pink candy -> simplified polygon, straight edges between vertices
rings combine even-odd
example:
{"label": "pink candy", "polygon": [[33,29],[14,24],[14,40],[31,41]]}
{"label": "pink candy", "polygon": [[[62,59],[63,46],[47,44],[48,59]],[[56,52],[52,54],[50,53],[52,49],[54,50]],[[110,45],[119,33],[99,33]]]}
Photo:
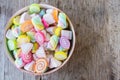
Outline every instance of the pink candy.
{"label": "pink candy", "polygon": [[40,44],[38,45],[42,45],[44,43],[45,39],[45,38],[44,34],[40,31],[36,33],[35,36],[36,41]]}
{"label": "pink candy", "polygon": [[32,61],[33,59],[32,53],[31,52],[27,54],[22,53],[21,55],[23,62],[28,63]]}
{"label": "pink candy", "polygon": [[48,28],[49,26],[49,24],[43,19],[42,18],[42,22],[45,28]]}

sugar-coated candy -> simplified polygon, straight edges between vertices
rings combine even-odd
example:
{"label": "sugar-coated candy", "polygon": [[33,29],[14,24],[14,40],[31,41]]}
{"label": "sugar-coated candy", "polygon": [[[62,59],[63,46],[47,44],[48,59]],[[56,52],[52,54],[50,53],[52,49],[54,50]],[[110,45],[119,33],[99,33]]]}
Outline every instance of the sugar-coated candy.
{"label": "sugar-coated candy", "polygon": [[6,33],[6,38],[9,39],[15,39],[15,37],[12,32],[12,30],[8,29],[8,31]]}
{"label": "sugar-coated candy", "polygon": [[40,11],[40,5],[38,4],[32,4],[31,6],[30,4],[29,11],[31,14],[35,13],[39,13]]}
{"label": "sugar-coated candy", "polygon": [[20,58],[21,54],[21,49],[15,49],[13,52],[13,54],[15,59]]}
{"label": "sugar-coated candy", "polygon": [[54,34],[54,31],[56,27],[52,26],[54,27],[50,27],[46,29],[47,32],[51,34]]}
{"label": "sugar-coated candy", "polygon": [[43,19],[42,18],[42,22],[45,28],[48,28],[49,26],[49,24]]}
{"label": "sugar-coated candy", "polygon": [[34,70],[35,61],[31,61],[31,62],[26,64],[24,67],[25,70],[33,72]]}
{"label": "sugar-coated candy", "polygon": [[45,16],[45,9],[42,9],[39,14],[42,18],[44,14]]}
{"label": "sugar-coated candy", "polygon": [[16,64],[17,68],[22,68],[25,64],[22,60],[22,58],[17,58],[15,61],[15,66]]}
{"label": "sugar-coated candy", "polygon": [[15,50],[17,48],[17,44],[15,39],[9,39],[7,43],[8,47],[10,51]]}
{"label": "sugar-coated candy", "polygon": [[58,60],[53,57],[52,57],[50,61],[50,63],[49,67],[52,68],[59,67],[62,63],[62,62]]}
{"label": "sugar-coated candy", "polygon": [[62,30],[61,32],[61,36],[65,37],[70,40],[72,39],[72,31],[66,30]]}
{"label": "sugar-coated candy", "polygon": [[55,50],[55,52],[60,51],[65,51],[64,47],[63,49],[59,44]]}
{"label": "sugar-coated candy", "polygon": [[17,17],[13,18],[13,23],[16,25],[20,25],[20,16],[15,16]]}
{"label": "sugar-coated candy", "polygon": [[36,16],[37,16],[39,15],[35,13],[30,15],[31,17],[32,18]]}
{"label": "sugar-coated candy", "polygon": [[55,50],[56,46],[57,48],[58,40],[59,38],[55,35],[53,35],[50,39],[50,41],[48,43],[47,48],[51,50]]}
{"label": "sugar-coated candy", "polygon": [[33,46],[33,44],[31,43],[25,43],[21,45],[21,49],[23,54],[28,54],[31,50]]}
{"label": "sugar-coated candy", "polygon": [[31,16],[27,13],[29,12],[24,12],[21,16],[20,20],[20,24],[24,23],[26,21],[31,19]]}
{"label": "sugar-coated candy", "polygon": [[46,58],[46,54],[43,46],[40,46],[38,50],[35,52],[37,53],[35,53],[38,58]]}
{"label": "sugar-coated candy", "polygon": [[56,27],[54,31],[54,33],[56,36],[60,36],[62,28],[60,27]]}
{"label": "sugar-coated candy", "polygon": [[36,41],[35,43],[33,43],[32,53],[35,53],[39,47],[39,45]]}
{"label": "sugar-coated candy", "polygon": [[15,37],[17,37],[23,33],[20,31],[20,27],[16,27],[12,29],[12,32]]}
{"label": "sugar-coated candy", "polygon": [[40,31],[36,33],[35,36],[36,41],[40,44],[39,45],[43,44],[45,40],[45,38],[44,34]]}
{"label": "sugar-coated candy", "polygon": [[50,14],[45,14],[43,17],[43,18],[49,25],[55,23],[55,21],[52,15]]}
{"label": "sugar-coated candy", "polygon": [[41,58],[37,60],[35,66],[35,72],[38,73],[42,73],[46,71],[48,66],[48,63],[46,59],[42,58]]}
{"label": "sugar-coated candy", "polygon": [[17,39],[17,45],[19,48],[22,44],[26,43],[29,43],[30,41],[30,37],[29,37],[25,35],[20,35]]}
{"label": "sugar-coated candy", "polygon": [[37,31],[45,29],[44,28],[44,27],[40,17],[37,15],[36,17],[35,15],[32,19],[32,23],[34,26],[34,27]]}
{"label": "sugar-coated candy", "polygon": [[46,12],[48,14],[52,14],[53,13],[53,9],[47,9]]}
{"label": "sugar-coated candy", "polygon": [[28,20],[24,22],[20,27],[21,31],[24,32],[30,31],[33,27],[33,25],[31,21],[32,20]]}
{"label": "sugar-coated candy", "polygon": [[49,33],[48,33],[44,30],[40,31],[43,33],[45,37],[45,41],[49,41],[50,39],[50,37]]}
{"label": "sugar-coated candy", "polygon": [[21,56],[22,59],[25,64],[26,62],[26,64],[31,62],[33,60],[33,56],[31,52],[30,52],[27,54],[22,53]]}
{"label": "sugar-coated candy", "polygon": [[60,40],[60,46],[65,49],[68,50],[70,47],[70,41],[65,37],[61,37]]}
{"label": "sugar-coated candy", "polygon": [[64,29],[68,27],[68,24],[66,19],[66,15],[63,13],[59,13],[58,22],[58,26],[62,27]]}
{"label": "sugar-coated candy", "polygon": [[31,41],[31,42],[35,42],[36,41],[35,38],[35,32],[31,31],[29,31],[28,33],[27,31],[27,36],[29,36]]}
{"label": "sugar-coated candy", "polygon": [[67,57],[67,53],[62,51],[57,51],[59,52],[55,52],[54,57],[58,60],[65,60]]}
{"label": "sugar-coated candy", "polygon": [[33,60],[35,61],[39,59],[36,55],[37,54],[33,54]]}
{"label": "sugar-coated candy", "polygon": [[56,9],[54,9],[52,13],[52,15],[55,21],[58,22],[58,10]]}

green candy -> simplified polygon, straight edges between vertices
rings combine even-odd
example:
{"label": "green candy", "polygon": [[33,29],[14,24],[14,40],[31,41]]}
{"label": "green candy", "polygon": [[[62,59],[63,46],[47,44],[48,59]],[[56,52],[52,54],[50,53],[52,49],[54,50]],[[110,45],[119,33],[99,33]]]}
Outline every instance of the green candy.
{"label": "green candy", "polygon": [[15,50],[17,48],[17,44],[16,40],[13,40],[9,39],[7,43],[8,47],[10,51]]}
{"label": "green candy", "polygon": [[40,11],[40,5],[38,4],[32,4],[31,6],[30,4],[29,10],[30,14],[37,13],[41,12]]}
{"label": "green candy", "polygon": [[29,36],[31,41],[34,42],[35,42],[35,36],[34,38],[35,34],[34,32],[27,32],[27,36]]}

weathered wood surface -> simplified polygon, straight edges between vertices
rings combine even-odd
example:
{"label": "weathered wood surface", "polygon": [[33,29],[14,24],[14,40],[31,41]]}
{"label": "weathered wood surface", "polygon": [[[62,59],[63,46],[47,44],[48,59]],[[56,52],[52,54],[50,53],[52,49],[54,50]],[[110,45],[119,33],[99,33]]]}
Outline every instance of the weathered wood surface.
{"label": "weathered wood surface", "polygon": [[[120,0],[0,0],[0,51],[0,80],[50,80],[120,80]],[[6,56],[5,53],[3,45],[4,41],[3,42],[3,37],[5,26],[5,25],[8,20],[12,15],[12,14],[23,7],[33,3],[42,3],[47,3],[57,7],[64,11],[70,18],[74,26],[76,34],[76,45],[73,56],[72,56],[70,60],[63,68],[56,72],[52,74],[44,76],[35,76],[24,73],[18,70],[10,62]]]}

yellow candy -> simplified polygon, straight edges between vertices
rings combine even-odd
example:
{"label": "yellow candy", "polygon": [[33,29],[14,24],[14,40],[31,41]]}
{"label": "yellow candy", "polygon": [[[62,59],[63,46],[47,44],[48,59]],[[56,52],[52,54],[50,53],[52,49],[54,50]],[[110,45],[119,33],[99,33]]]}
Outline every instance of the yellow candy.
{"label": "yellow candy", "polygon": [[61,27],[57,27],[54,32],[54,33],[56,36],[60,36],[60,35],[62,28]]}
{"label": "yellow candy", "polygon": [[35,53],[38,48],[39,48],[39,44],[36,42],[33,44],[32,53]]}
{"label": "yellow candy", "polygon": [[13,19],[13,23],[16,25],[20,25],[20,16],[18,16]]}
{"label": "yellow candy", "polygon": [[25,43],[29,43],[30,41],[30,37],[29,37],[25,35],[20,35],[17,40],[18,47],[21,47],[19,46]]}
{"label": "yellow candy", "polygon": [[66,53],[62,51],[57,51],[59,52],[55,52],[54,57],[58,60],[65,60],[67,57],[67,53]]}

